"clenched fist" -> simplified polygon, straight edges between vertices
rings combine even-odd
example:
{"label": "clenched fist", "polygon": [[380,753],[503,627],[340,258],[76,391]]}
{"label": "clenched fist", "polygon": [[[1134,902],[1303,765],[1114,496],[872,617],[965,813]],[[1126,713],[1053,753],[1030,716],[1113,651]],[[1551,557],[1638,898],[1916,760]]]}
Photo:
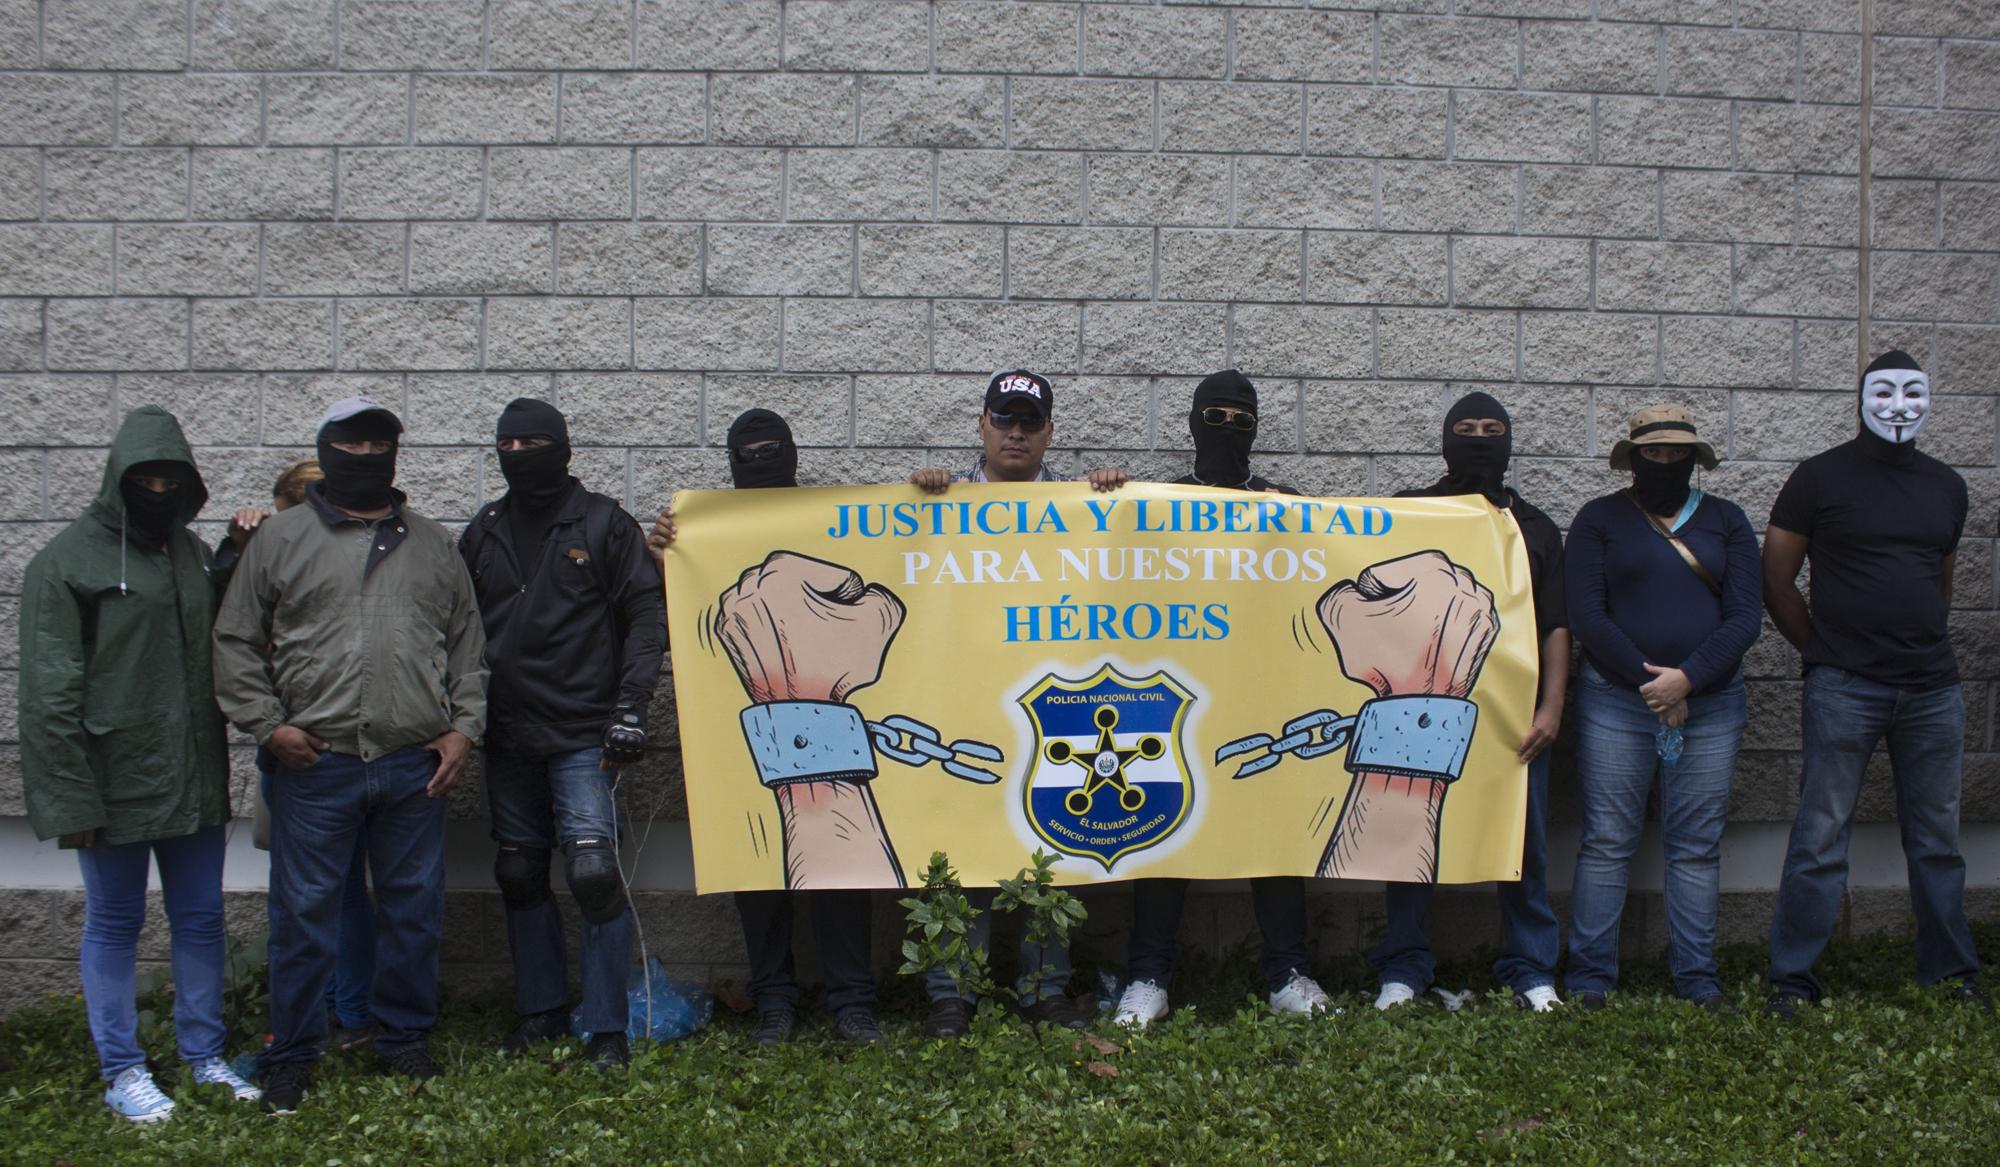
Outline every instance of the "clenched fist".
{"label": "clenched fist", "polygon": [[1500,629],[1493,594],[1467,571],[1438,551],[1425,551],[1367,567],[1352,581],[1342,581],[1327,592],[1318,603],[1318,615],[1334,642],[1346,677],[1372,688],[1378,696],[1426,694],[1466,697],[1472,690]]}
{"label": "clenched fist", "polygon": [[736,586],[722,595],[713,628],[753,702],[809,700],[844,703],[850,693],[879,680],[883,660],[906,614],[902,602],[880,585],[866,583],[850,568],[781,550],[742,574]]}

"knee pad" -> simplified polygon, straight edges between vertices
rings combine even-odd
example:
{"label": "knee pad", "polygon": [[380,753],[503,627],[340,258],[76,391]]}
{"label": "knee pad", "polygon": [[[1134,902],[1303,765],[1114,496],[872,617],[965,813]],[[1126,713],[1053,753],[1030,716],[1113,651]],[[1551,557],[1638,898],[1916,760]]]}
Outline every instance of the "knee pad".
{"label": "knee pad", "polygon": [[547,849],[501,843],[496,856],[494,874],[506,907],[516,911],[531,909],[551,898],[550,881],[551,852]]}
{"label": "knee pad", "polygon": [[626,909],[625,890],[614,845],[610,839],[588,837],[570,841],[563,846],[566,859],[566,876],[570,893],[585,919],[594,924],[606,924],[618,918]]}

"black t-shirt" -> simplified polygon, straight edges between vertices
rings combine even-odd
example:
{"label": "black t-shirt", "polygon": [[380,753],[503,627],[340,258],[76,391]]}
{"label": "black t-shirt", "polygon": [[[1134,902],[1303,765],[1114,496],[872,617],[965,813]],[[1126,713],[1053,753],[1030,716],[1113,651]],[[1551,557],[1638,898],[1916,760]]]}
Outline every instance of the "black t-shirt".
{"label": "black t-shirt", "polygon": [[[1549,517],[1508,488],[1506,492],[1508,505],[1522,534],[1529,563],[1533,605],[1537,628],[1537,648],[1550,632],[1568,627],[1562,539],[1557,527]],[[1441,480],[1429,487],[1399,491],[1395,497],[1463,497],[1464,491]]]}
{"label": "black t-shirt", "polygon": [[1913,448],[1906,453],[1871,435],[1863,435],[1802,462],[1787,480],[1773,508],[1769,524],[1809,538],[1811,633],[1803,652],[1805,665],[1828,664],[1883,684],[1917,692],[1958,683],[1959,675],[1948,632],[1948,607],[1943,591],[1944,560],[1956,552],[1968,512],[1968,487],[1958,472]]}

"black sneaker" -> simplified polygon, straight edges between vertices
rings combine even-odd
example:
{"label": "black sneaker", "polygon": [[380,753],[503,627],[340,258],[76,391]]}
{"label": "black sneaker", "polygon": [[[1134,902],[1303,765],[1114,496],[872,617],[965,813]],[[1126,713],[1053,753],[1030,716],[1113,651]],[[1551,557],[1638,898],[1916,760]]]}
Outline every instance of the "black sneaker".
{"label": "black sneaker", "polygon": [[629,1065],[630,1057],[627,1036],[622,1030],[592,1034],[585,1048],[585,1056],[597,1070],[604,1071]]}
{"label": "black sneaker", "polygon": [[260,1085],[263,1091],[260,1106],[264,1113],[275,1115],[291,1115],[297,1112],[313,1076],[313,1065],[309,1062],[282,1062],[264,1071]]}
{"label": "black sneaker", "polygon": [[1695,1000],[1694,1004],[1716,1017],[1739,1017],[1739,1010],[1725,995],[1718,993]]}
{"label": "black sneaker", "polygon": [[534,1044],[567,1036],[569,1032],[567,1009],[558,1008],[540,1013],[520,1016],[515,1028],[502,1040],[501,1049],[507,1053],[521,1053]]}
{"label": "black sneaker", "polygon": [[396,1075],[421,1081],[437,1078],[444,1072],[423,1046],[406,1049],[386,1059],[386,1072]]}
{"label": "black sneaker", "polygon": [[1797,1020],[1799,1007],[1805,999],[1787,991],[1779,990],[1771,992],[1762,1010],[1765,1017],[1788,1022]]}
{"label": "black sneaker", "polygon": [[969,1032],[973,1011],[972,1003],[962,998],[949,996],[933,1001],[924,1026],[925,1036],[936,1038],[950,1038],[964,1036]]}
{"label": "black sneaker", "polygon": [[750,1039],[753,1044],[763,1047],[774,1047],[790,1041],[794,1032],[796,1021],[794,1009],[780,1006],[760,1011],[757,1023],[750,1032]]}
{"label": "black sneaker", "polygon": [[1058,996],[1023,1006],[1020,1010],[1021,1016],[1033,1024],[1042,1025],[1053,1025],[1077,1031],[1085,1029],[1089,1021],[1066,996]]}
{"label": "black sneaker", "polygon": [[883,1035],[878,1022],[872,1012],[866,1009],[854,1009],[843,1013],[835,1019],[833,1028],[836,1036],[842,1041],[858,1043],[874,1043],[880,1041]]}
{"label": "black sneaker", "polygon": [[1585,1013],[1593,1013],[1601,1011],[1606,1008],[1608,1001],[1605,993],[1591,990],[1574,992],[1568,1002],[1578,1010]]}
{"label": "black sneaker", "polygon": [[1960,1004],[1982,1008],[1991,1012],[1994,1007],[1991,997],[1984,991],[1976,979],[1965,979],[1950,991],[1951,999]]}

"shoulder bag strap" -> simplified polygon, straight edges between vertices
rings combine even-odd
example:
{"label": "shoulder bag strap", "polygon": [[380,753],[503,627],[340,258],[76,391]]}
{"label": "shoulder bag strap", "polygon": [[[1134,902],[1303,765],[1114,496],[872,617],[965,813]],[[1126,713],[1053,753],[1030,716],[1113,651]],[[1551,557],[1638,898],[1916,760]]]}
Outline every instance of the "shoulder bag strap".
{"label": "shoulder bag strap", "polygon": [[1721,583],[1699,560],[1692,551],[1666,523],[1646,509],[1631,490],[1620,491],[1647,520],[1652,529],[1670,545],[1689,568],[1707,587],[1712,593],[1719,597],[1722,593]]}

